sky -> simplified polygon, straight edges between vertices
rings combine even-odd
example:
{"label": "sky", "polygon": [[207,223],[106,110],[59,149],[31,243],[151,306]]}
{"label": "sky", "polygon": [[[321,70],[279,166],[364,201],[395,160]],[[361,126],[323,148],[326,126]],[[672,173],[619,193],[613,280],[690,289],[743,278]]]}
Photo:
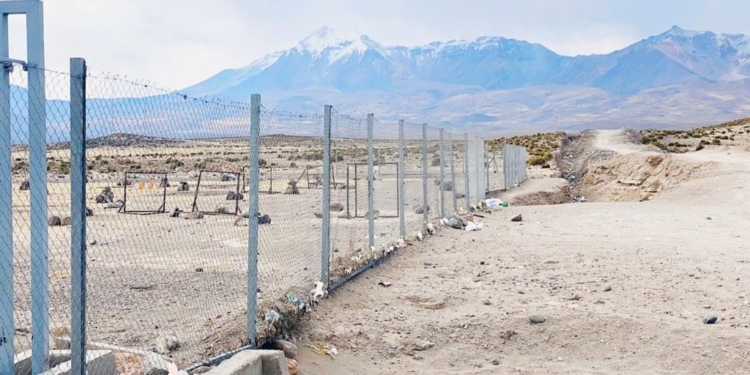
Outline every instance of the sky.
{"label": "sky", "polygon": [[[70,57],[85,57],[92,72],[107,72],[150,81],[164,88],[180,89],[202,81],[224,69],[241,67],[271,52],[290,48],[322,26],[364,34],[383,44],[409,46],[456,39],[473,39],[480,36],[500,36],[540,43],[558,53],[569,55],[613,52],[649,36],[660,34],[675,25],[692,30],[709,30],[719,33],[735,33],[750,34],[750,0],[740,0],[432,0],[428,1],[404,0],[286,0],[264,1],[230,0],[48,0],[44,3],[46,68],[67,71]],[[11,17],[11,57],[25,60],[25,25],[23,17]]]}

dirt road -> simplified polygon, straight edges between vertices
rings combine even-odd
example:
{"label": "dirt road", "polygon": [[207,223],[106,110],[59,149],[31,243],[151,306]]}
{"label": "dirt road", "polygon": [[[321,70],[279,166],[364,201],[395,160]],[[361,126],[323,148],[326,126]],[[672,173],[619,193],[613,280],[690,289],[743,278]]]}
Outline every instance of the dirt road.
{"label": "dirt road", "polygon": [[[487,216],[481,233],[445,229],[428,241],[405,249],[389,262],[343,287],[318,307],[303,329],[300,366],[304,374],[600,374],[623,373],[672,374],[737,374],[750,373],[750,256],[747,229],[750,225],[750,175],[745,151],[707,148],[705,155],[681,155],[683,162],[715,162],[716,174],[673,185],[644,202],[595,202],[549,206],[510,207]],[[317,339],[335,345],[341,354],[335,361],[315,354],[303,344]],[[542,324],[530,324],[530,315],[541,315],[547,320]],[[522,213],[523,222],[510,222],[511,216]],[[718,317],[716,324],[704,324],[703,318]],[[388,288],[377,285],[381,280],[394,283]],[[618,151],[623,145],[607,146]]]}

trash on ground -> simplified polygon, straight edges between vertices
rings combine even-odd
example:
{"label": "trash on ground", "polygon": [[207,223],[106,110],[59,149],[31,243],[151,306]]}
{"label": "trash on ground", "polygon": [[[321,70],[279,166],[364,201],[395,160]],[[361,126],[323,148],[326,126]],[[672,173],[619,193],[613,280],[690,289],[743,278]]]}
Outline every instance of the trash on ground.
{"label": "trash on ground", "polygon": [[279,320],[280,318],[280,314],[272,309],[265,314],[265,321],[268,322],[273,323]]}
{"label": "trash on ground", "polygon": [[317,341],[312,344],[306,344],[306,346],[312,348],[314,353],[321,355],[325,355],[329,356],[333,361],[338,354],[338,350],[332,345],[321,341]]}
{"label": "trash on ground", "polygon": [[504,201],[500,199],[495,198],[492,198],[484,200],[484,204],[486,207],[493,208],[502,207],[507,208],[509,205],[507,201]]}
{"label": "trash on ground", "polygon": [[481,223],[476,224],[472,222],[469,222],[465,229],[467,231],[478,231],[483,229],[483,224]]}
{"label": "trash on ground", "polygon": [[392,285],[392,283],[387,281],[382,281],[377,284],[380,285],[384,287],[388,287]]}

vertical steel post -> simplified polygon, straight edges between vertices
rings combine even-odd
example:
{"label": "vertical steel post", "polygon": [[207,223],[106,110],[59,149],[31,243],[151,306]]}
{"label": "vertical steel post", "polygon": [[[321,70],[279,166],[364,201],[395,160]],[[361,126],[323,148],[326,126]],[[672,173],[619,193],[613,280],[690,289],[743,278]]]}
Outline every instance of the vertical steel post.
{"label": "vertical steel post", "polygon": [[249,162],[249,174],[248,211],[249,215],[248,236],[248,262],[247,281],[248,285],[247,296],[247,312],[246,323],[248,344],[254,346],[257,332],[256,324],[257,308],[257,287],[259,242],[258,229],[259,199],[260,149],[260,116],[261,98],[259,94],[251,94],[251,112]]}
{"label": "vertical steel post", "polygon": [[440,168],[440,182],[439,189],[440,193],[439,197],[440,211],[440,217],[443,218],[446,216],[445,213],[445,170],[444,166],[445,162],[444,145],[444,129],[440,127],[439,132],[439,139],[440,143],[439,146]]}
{"label": "vertical steel post", "polygon": [[[12,139],[10,103],[10,79],[9,74],[13,68],[12,63],[4,63],[2,73],[0,77],[0,136],[0,178],[0,341],[0,375],[12,375],[14,371],[14,311],[13,250],[12,189],[12,153]],[[9,58],[8,14],[0,14],[0,57]]]}
{"label": "vertical steel post", "polygon": [[368,221],[369,245],[371,249],[375,245],[375,237],[374,214],[375,207],[374,202],[374,141],[373,137],[374,115],[368,113],[367,120],[368,154],[367,153],[368,161],[367,159],[368,175]]}
{"label": "vertical steel post", "polygon": [[328,277],[330,253],[330,178],[330,170],[331,163],[330,159],[331,151],[331,120],[332,106],[325,104],[324,109],[323,138],[323,166],[322,181],[323,185],[322,190],[322,222],[321,229],[322,233],[321,238],[321,277],[320,281],[326,285],[328,284]]}
{"label": "vertical steel post", "polygon": [[474,156],[475,162],[475,172],[474,170],[476,180],[475,180],[477,191],[477,197],[475,198],[477,202],[483,200],[481,192],[482,187],[481,178],[482,175],[481,170],[481,165],[480,154],[481,156],[480,140],[478,136],[475,136],[475,152]]}
{"label": "vertical steel post", "polygon": [[457,198],[456,193],[457,186],[456,185],[456,180],[454,160],[454,155],[452,139],[452,134],[450,131],[448,134],[448,162],[450,163],[451,183],[452,187],[451,191],[452,193],[453,209],[454,213],[458,212]]}
{"label": "vertical steel post", "polygon": [[424,222],[429,222],[429,216],[428,209],[429,211],[428,200],[428,192],[427,169],[427,150],[428,146],[427,137],[427,125],[425,122],[422,126],[422,151],[421,149],[422,156],[422,169],[423,191],[423,218]]}
{"label": "vertical steel post", "polygon": [[86,222],[86,175],[87,171],[86,162],[86,64],[83,58],[71,58],[70,63],[70,129],[71,175],[71,335],[71,375],[86,375],[85,349],[86,341],[86,288],[87,273]]}
{"label": "vertical steel post", "polygon": [[405,191],[405,165],[404,142],[404,120],[399,120],[399,125],[398,162],[398,178],[397,185],[398,183],[399,201],[398,203],[399,207],[399,218],[400,238],[404,240],[406,239],[406,228]]}
{"label": "vertical steel post", "polygon": [[503,177],[504,189],[508,191],[508,167],[507,169],[508,161],[508,145],[504,143],[503,148],[502,154],[503,160]]}
{"label": "vertical steel post", "polygon": [[26,14],[28,70],[28,106],[30,185],[31,259],[31,284],[32,298],[31,303],[32,325],[32,372],[36,374],[46,371],[49,365],[49,258],[47,216],[48,212],[46,123],[46,107],[43,14],[43,6],[41,1],[30,1]]}
{"label": "vertical steel post", "polygon": [[472,204],[471,198],[470,185],[469,160],[469,146],[468,133],[464,133],[464,163],[465,185],[466,205],[466,209],[469,210]]}

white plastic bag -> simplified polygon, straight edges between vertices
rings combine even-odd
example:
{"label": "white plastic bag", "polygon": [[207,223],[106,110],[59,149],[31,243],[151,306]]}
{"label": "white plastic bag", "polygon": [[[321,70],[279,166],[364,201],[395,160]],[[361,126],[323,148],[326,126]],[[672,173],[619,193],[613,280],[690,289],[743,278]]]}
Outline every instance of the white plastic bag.
{"label": "white plastic bag", "polygon": [[469,221],[467,224],[466,229],[466,231],[477,231],[482,230],[483,226],[483,223],[479,223],[477,224],[473,222]]}

